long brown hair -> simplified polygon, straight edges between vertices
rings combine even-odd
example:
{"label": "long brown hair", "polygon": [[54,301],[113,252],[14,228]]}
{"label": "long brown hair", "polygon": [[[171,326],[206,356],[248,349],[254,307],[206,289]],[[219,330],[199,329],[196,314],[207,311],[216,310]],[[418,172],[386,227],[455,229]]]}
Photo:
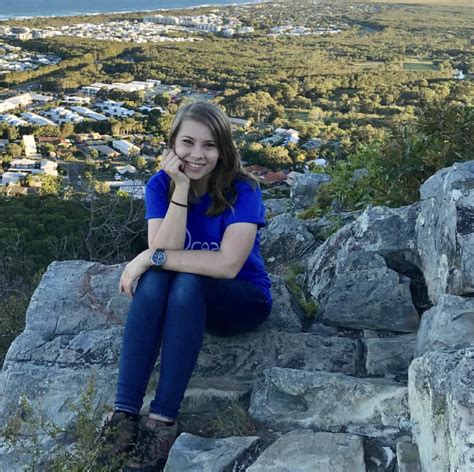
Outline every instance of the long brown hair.
{"label": "long brown hair", "polygon": [[[216,166],[213,170],[208,182],[208,192],[211,198],[211,204],[207,211],[207,215],[214,216],[220,214],[227,208],[232,208],[237,195],[234,185],[234,180],[247,180],[254,188],[259,185],[255,178],[243,170],[238,151],[233,140],[230,122],[226,114],[214,104],[202,101],[196,101],[181,105],[173,121],[170,132],[168,142],[169,147],[173,149],[181,124],[186,120],[194,120],[208,127],[216,143],[219,153],[219,159]],[[198,199],[196,185],[192,179],[188,199],[190,203],[195,203]],[[170,186],[170,198],[174,190],[174,183],[171,179]]]}

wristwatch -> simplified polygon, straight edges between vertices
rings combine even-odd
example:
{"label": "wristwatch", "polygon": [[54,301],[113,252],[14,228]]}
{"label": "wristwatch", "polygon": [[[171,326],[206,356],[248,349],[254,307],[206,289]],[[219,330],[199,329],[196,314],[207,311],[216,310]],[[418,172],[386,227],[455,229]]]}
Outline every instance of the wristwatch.
{"label": "wristwatch", "polygon": [[166,254],[163,249],[156,249],[151,256],[150,260],[154,267],[158,269],[162,269],[162,267],[165,263],[167,259]]}

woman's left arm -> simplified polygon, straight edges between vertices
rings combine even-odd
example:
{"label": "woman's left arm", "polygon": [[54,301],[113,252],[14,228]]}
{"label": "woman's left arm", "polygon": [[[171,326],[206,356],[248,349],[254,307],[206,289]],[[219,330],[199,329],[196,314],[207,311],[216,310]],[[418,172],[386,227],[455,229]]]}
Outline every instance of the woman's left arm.
{"label": "woman's left arm", "polygon": [[[197,250],[165,250],[167,259],[162,268],[178,272],[187,272],[214,278],[229,279],[235,278],[248,258],[254,244],[257,232],[257,224],[240,222],[229,225],[224,233],[219,251]],[[121,277],[119,289],[132,296],[132,288],[134,281],[140,277],[144,272],[152,266],[150,258],[154,251],[147,249],[140,254],[127,265]]]}

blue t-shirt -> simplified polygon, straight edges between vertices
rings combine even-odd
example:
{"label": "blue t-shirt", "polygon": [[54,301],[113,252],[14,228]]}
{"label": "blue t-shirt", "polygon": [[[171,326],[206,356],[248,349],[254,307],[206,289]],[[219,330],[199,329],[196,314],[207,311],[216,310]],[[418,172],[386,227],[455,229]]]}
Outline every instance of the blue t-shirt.
{"label": "blue t-shirt", "polygon": [[[252,187],[247,181],[235,181],[234,185],[237,191],[237,197],[232,209],[228,208],[218,216],[207,216],[206,212],[212,202],[208,193],[204,194],[198,203],[190,205],[188,209],[186,233],[184,250],[219,250],[224,233],[227,227],[233,223],[244,222],[257,224],[259,229],[265,226],[265,210],[260,189]],[[145,219],[164,218],[167,212],[169,204],[169,199],[168,195],[170,178],[162,169],[150,178],[146,186],[145,200],[146,206]],[[263,259],[260,252],[260,238],[258,232],[255,241],[249,256],[236,277],[249,281],[261,288],[271,304],[272,300],[270,291],[271,283],[264,266]]]}

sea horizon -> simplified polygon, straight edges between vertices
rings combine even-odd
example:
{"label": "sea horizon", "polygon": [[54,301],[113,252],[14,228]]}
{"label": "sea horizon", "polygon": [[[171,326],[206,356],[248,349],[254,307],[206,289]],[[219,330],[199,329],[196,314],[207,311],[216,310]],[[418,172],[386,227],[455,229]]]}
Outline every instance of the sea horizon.
{"label": "sea horizon", "polygon": [[48,18],[78,16],[95,16],[103,14],[116,14],[141,12],[145,13],[181,9],[189,9],[207,6],[225,6],[261,3],[261,0],[146,0],[76,0],[72,2],[65,0],[3,0],[4,4],[0,12],[0,21],[16,19]]}

